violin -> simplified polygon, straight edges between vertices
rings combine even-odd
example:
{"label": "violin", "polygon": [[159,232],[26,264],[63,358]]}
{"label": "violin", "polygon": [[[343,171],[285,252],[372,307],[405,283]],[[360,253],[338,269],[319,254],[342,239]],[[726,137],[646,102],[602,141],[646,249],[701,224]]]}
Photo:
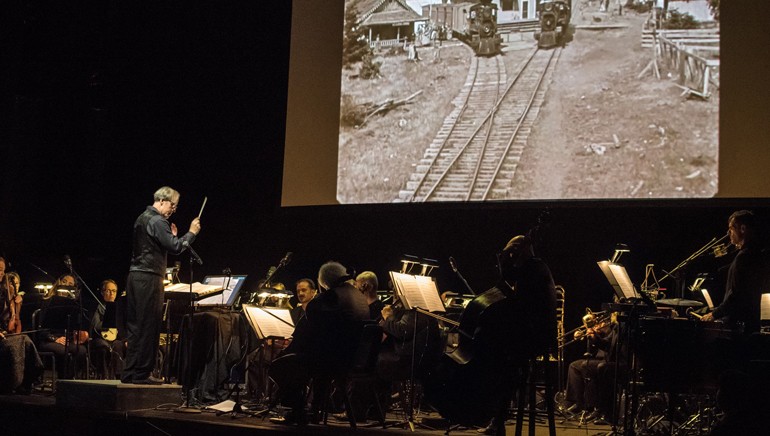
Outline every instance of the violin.
{"label": "violin", "polygon": [[21,304],[23,300],[21,295],[18,292],[19,282],[18,277],[12,274],[6,275],[6,288],[8,293],[7,298],[10,316],[8,326],[8,333],[18,333],[22,332],[22,327],[20,319]]}

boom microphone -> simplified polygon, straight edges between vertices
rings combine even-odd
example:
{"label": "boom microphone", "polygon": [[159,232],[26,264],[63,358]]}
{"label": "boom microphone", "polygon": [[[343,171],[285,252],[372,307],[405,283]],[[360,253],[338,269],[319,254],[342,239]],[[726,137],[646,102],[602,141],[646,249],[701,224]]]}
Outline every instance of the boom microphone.
{"label": "boom microphone", "polygon": [[73,268],[71,259],[69,255],[65,255],[64,258],[64,263],[68,268],[71,275],[73,272]]}
{"label": "boom microphone", "polygon": [[185,248],[189,249],[190,253],[193,258],[199,265],[200,265],[204,264],[202,260],[189,243],[189,242],[185,240],[182,244]]}
{"label": "boom microphone", "polygon": [[455,259],[451,256],[449,258],[449,262],[453,272],[457,273],[458,271],[458,270]]}
{"label": "boom microphone", "polygon": [[290,261],[293,254],[293,252],[287,252],[285,256],[283,258],[279,263],[280,266],[285,267]]}

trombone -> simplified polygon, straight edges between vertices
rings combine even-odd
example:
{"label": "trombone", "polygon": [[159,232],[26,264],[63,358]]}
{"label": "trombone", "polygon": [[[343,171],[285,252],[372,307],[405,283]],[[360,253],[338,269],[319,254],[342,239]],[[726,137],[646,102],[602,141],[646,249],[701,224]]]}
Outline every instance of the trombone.
{"label": "trombone", "polygon": [[569,336],[572,335],[573,339],[560,345],[559,348],[561,348],[586,338],[588,330],[595,328],[610,321],[611,317],[611,312],[606,311],[598,312],[593,312],[590,308],[586,308],[586,314],[582,318],[582,325],[565,333],[557,339],[560,341]]}

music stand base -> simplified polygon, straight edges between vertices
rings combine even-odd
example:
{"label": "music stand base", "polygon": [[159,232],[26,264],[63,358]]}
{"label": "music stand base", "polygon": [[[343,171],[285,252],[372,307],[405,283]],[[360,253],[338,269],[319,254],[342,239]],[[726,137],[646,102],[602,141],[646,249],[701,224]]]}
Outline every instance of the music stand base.
{"label": "music stand base", "polygon": [[174,412],[178,413],[195,414],[199,414],[203,412],[198,408],[192,407],[185,405],[183,405],[173,409]]}

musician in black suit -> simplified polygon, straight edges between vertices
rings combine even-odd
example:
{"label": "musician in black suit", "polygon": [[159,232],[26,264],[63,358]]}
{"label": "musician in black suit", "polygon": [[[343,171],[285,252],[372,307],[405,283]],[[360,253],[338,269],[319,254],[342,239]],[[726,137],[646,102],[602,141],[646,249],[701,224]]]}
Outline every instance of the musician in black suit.
{"label": "musician in black suit", "polygon": [[153,196],[153,203],[134,221],[132,253],[125,298],[118,299],[119,308],[118,313],[123,319],[118,324],[125,327],[125,337],[128,343],[124,368],[120,378],[123,383],[148,384],[162,384],[162,380],[151,375],[156,363],[160,336],[163,299],[163,277],[166,271],[167,253],[179,254],[194,241],[201,228],[200,219],[196,217],[192,220],[188,232],[177,238],[177,226],[167,221],[176,210],[181,196],[179,192],[167,186],[158,189]]}
{"label": "musician in black suit", "polygon": [[377,292],[379,283],[376,274],[371,271],[364,271],[357,276],[355,282],[356,286],[363,294],[366,297],[369,308],[370,315],[370,319],[375,320],[379,319],[381,315],[381,311],[385,305],[378,297]]}
{"label": "musician in black suit", "polygon": [[762,291],[768,291],[769,274],[768,257],[760,245],[759,228],[756,216],[749,210],[740,210],[733,213],[728,220],[728,232],[731,244],[735,245],[739,250],[731,264],[728,273],[725,293],[722,303],[709,314],[702,316],[702,321],[722,320],[730,325],[734,330],[743,332],[747,335],[754,332],[758,332],[760,327],[760,303]]}
{"label": "musician in black suit", "polygon": [[286,350],[284,355],[274,361],[269,371],[270,377],[278,384],[281,402],[292,409],[283,417],[270,419],[274,422],[289,424],[306,424],[308,420],[305,409],[305,392],[309,379],[313,378],[313,414],[319,411],[320,406],[328,396],[329,378],[337,374],[344,374],[351,363],[360,335],[364,320],[369,319],[369,312],[365,297],[354,285],[353,277],[348,274],[346,268],[338,262],[327,262],[319,268],[318,285],[325,290],[308,303],[306,314],[295,327],[292,342]]}
{"label": "musician in black suit", "polygon": [[317,290],[315,282],[312,279],[304,278],[297,281],[295,285],[295,295],[297,302],[290,310],[290,314],[293,322],[296,325],[301,318],[305,316],[305,311],[308,304],[317,294]]}

